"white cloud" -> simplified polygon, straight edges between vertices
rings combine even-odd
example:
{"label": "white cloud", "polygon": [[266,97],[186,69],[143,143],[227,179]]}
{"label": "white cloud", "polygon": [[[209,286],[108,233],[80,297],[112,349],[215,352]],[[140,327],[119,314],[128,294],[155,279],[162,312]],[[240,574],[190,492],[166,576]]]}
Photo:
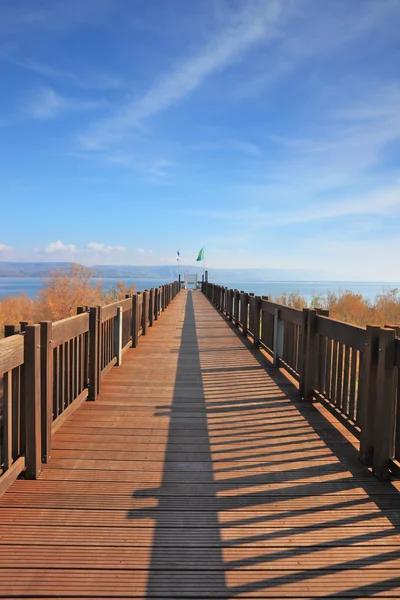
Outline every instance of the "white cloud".
{"label": "white cloud", "polygon": [[27,114],[33,118],[38,119],[53,119],[65,113],[69,112],[85,110],[92,110],[104,107],[106,104],[104,100],[95,100],[97,101],[78,99],[73,99],[64,97],[59,94],[53,89],[48,87],[44,87],[38,92],[28,104],[26,108]]}
{"label": "white cloud", "polygon": [[73,244],[65,244],[60,240],[56,241],[48,244],[46,248],[45,247],[45,252],[49,254],[59,252],[64,252],[73,253],[77,251],[77,247]]}
{"label": "white cloud", "polygon": [[[394,187],[377,189],[370,193],[344,197],[339,201],[335,201],[322,203],[314,201],[309,202],[305,205],[292,206],[289,210],[266,210],[262,207],[249,206],[245,209],[232,209],[228,212],[224,210],[200,210],[188,211],[188,213],[195,214],[241,226],[249,231],[280,227],[290,227],[295,224],[316,222],[355,216],[369,216],[382,217],[400,214],[400,184]],[[269,193],[266,188],[265,194]]]}
{"label": "white cloud", "polygon": [[122,251],[126,248],[120,245],[113,246],[107,245],[100,243],[95,242],[91,242],[87,244],[87,249],[97,251],[97,252],[108,253],[116,251]]}
{"label": "white cloud", "polygon": [[2,243],[0,243],[0,252],[7,252],[12,250],[12,247]]}

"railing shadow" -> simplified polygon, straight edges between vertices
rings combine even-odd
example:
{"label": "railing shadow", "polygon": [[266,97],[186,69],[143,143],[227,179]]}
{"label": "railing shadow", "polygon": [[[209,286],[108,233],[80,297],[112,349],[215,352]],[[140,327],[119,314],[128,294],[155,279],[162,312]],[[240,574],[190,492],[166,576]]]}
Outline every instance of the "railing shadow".
{"label": "railing shadow", "polygon": [[[134,496],[156,497],[158,504],[155,509],[130,511],[129,519],[150,517],[156,520],[146,597],[232,598],[237,597],[367,597],[378,594],[400,598],[400,525],[399,494],[394,484],[378,482],[358,461],[356,450],[315,406],[302,403],[279,371],[269,368],[261,354],[253,350],[248,340],[239,335],[233,337],[227,330],[232,326],[197,293],[188,295],[165,457],[162,483],[158,491],[143,491]],[[184,437],[192,439],[190,449],[177,460],[176,442]],[[222,337],[233,347],[220,349]],[[166,530],[172,542],[166,546]],[[165,407],[159,406],[160,414],[165,414]]]}

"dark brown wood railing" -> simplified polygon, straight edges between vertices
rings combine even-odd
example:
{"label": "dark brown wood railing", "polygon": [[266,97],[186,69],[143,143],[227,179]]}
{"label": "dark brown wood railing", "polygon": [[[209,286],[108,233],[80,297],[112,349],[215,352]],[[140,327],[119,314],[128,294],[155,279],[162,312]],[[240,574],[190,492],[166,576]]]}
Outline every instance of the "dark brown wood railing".
{"label": "dark brown wood railing", "polygon": [[101,381],[111,368],[121,364],[123,355],[130,347],[137,347],[139,338],[146,333],[179,292],[181,286],[176,282],[157,288],[138,293],[104,307],[78,307],[78,315],[55,322],[46,321],[36,325],[21,324],[5,326],[5,338],[0,341],[0,374],[3,378],[3,409],[0,424],[0,495],[22,472],[26,478],[34,479],[39,476],[43,464],[51,459],[51,437],[84,400],[95,401],[101,390]]}
{"label": "dark brown wood railing", "polygon": [[400,328],[368,326],[364,329],[329,318],[329,312],[317,309],[298,310],[269,301],[268,297],[262,297],[202,281],[202,291],[219,310],[246,336],[253,340],[253,345],[266,351],[275,367],[284,369],[293,378],[298,381],[300,395],[305,401],[321,401],[360,441],[360,461],[372,467],[374,473],[381,479],[389,478],[391,471],[400,476]]}

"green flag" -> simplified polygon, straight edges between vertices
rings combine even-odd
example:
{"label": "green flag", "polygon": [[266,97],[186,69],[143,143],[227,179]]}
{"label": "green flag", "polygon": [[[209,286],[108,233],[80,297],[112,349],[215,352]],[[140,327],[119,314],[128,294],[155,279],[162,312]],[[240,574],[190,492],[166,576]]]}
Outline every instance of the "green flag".
{"label": "green flag", "polygon": [[204,260],[204,248],[203,248],[199,251],[198,255],[197,259],[195,260],[200,261]]}

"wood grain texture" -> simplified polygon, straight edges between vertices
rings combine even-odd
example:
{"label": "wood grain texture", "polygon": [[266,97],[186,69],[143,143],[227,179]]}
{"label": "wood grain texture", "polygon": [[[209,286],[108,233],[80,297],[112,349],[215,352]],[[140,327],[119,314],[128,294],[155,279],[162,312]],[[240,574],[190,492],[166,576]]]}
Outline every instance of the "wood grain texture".
{"label": "wood grain texture", "polygon": [[278,370],[271,369],[263,357],[200,292],[181,292],[140,340],[137,348],[126,350],[122,366],[107,373],[96,403],[83,403],[58,430],[52,441],[52,458],[37,481],[16,480],[0,500],[0,597],[63,598],[209,599],[226,598],[334,598],[400,597],[400,526],[398,482],[378,482],[357,459],[357,440],[321,406],[300,401],[295,390]]}
{"label": "wood grain texture", "polygon": [[52,328],[52,346],[55,348],[63,343],[81,335],[89,330],[89,313],[81,313],[81,314],[61,320],[54,322]]}
{"label": "wood grain texture", "polygon": [[20,335],[13,335],[0,340],[0,375],[4,374],[21,365],[24,361],[24,336]]}

